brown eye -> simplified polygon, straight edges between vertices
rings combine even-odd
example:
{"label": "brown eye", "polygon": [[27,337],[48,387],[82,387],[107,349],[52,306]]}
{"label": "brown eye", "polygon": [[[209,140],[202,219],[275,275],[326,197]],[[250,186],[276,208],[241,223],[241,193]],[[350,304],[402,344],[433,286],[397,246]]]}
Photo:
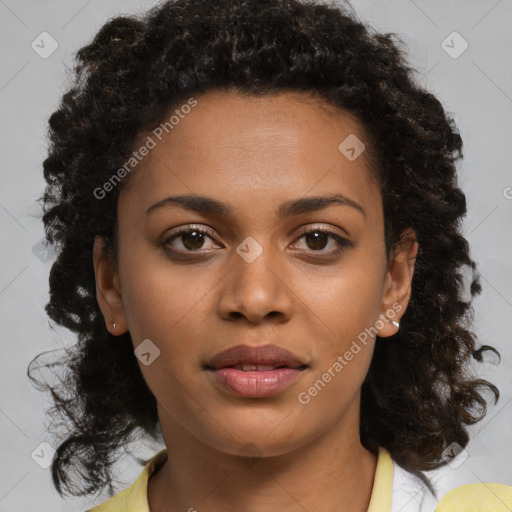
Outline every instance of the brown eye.
{"label": "brown eye", "polygon": [[304,235],[306,242],[307,240],[308,247],[314,250],[320,250],[325,248],[329,241],[329,235],[323,232],[319,231],[311,231]]}
{"label": "brown eye", "polygon": [[[189,226],[181,229],[170,237],[165,240],[164,245],[169,251],[184,252],[195,252],[205,248],[206,241],[213,238],[211,232],[208,230]],[[210,249],[212,247],[206,247],[206,249]]]}
{"label": "brown eye", "polygon": [[[330,231],[317,228],[310,228],[302,233],[298,240],[304,239],[306,248],[314,252],[320,252],[321,254],[332,255],[339,253],[343,247],[350,247],[354,245],[349,241],[337,234]],[[332,240],[332,246],[331,250],[325,250]]]}
{"label": "brown eye", "polygon": [[196,230],[188,232],[185,232],[180,235],[183,245],[189,250],[194,250],[201,249],[204,244],[204,234]]}

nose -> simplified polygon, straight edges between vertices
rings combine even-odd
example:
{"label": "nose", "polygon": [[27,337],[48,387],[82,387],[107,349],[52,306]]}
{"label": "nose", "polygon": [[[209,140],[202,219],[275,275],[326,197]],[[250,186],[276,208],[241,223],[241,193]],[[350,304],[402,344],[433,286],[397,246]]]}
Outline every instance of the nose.
{"label": "nose", "polygon": [[290,318],[293,305],[293,285],[290,281],[289,274],[282,269],[282,264],[272,252],[275,248],[261,246],[262,250],[260,255],[252,261],[234,253],[232,265],[222,281],[218,303],[218,313],[223,319],[231,321],[239,321],[243,319],[252,324],[257,324],[271,319],[278,323],[284,323]]}

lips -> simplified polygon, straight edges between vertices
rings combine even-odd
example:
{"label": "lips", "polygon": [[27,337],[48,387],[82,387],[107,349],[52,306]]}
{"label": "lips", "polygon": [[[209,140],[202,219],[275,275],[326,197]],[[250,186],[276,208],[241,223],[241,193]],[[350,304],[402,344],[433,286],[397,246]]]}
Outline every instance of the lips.
{"label": "lips", "polygon": [[220,386],[223,390],[239,396],[249,398],[260,398],[273,396],[288,387],[300,377],[302,372],[309,367],[290,352],[274,345],[264,345],[256,347],[252,347],[245,345],[239,345],[219,353],[209,361],[205,368],[213,375],[215,384]]}
{"label": "lips", "polygon": [[280,367],[299,369],[307,366],[292,353],[278,346],[269,344],[255,347],[244,345],[237,345],[221,352],[214,356],[206,365],[206,369],[217,369],[231,367],[244,371],[264,371],[273,370]]}

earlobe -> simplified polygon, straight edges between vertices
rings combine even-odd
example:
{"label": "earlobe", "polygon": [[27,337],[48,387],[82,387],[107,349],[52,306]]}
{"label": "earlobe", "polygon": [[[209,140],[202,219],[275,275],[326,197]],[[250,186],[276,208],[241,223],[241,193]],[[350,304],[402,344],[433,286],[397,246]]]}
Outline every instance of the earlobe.
{"label": "earlobe", "polygon": [[119,335],[127,331],[127,327],[118,272],[112,258],[105,249],[104,241],[101,237],[97,236],[94,241],[93,254],[93,261],[96,285],[96,297],[101,310],[108,330],[114,335]]}
{"label": "earlobe", "polygon": [[388,337],[397,333],[399,329],[400,320],[404,313],[408,305],[411,293],[412,281],[417,253],[419,247],[414,230],[407,228],[402,234],[399,240],[393,249],[390,260],[385,282],[382,304],[381,318],[383,318],[383,326],[378,333],[378,337]]}

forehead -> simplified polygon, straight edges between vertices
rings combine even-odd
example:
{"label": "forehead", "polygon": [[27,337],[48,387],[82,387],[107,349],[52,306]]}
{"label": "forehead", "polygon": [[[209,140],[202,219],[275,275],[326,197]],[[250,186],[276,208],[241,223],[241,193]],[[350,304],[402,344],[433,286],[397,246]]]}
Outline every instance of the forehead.
{"label": "forehead", "polygon": [[[260,96],[246,95],[231,91],[211,91],[194,98],[197,103],[193,108],[180,109],[180,105],[173,106],[160,126],[143,134],[142,140],[152,139],[154,146],[140,163],[130,180],[127,192],[138,196],[142,203],[156,202],[168,195],[179,193],[207,195],[231,200],[258,195],[258,206],[275,198],[282,200],[285,191],[289,197],[339,192],[361,203],[369,203],[380,199],[380,192],[371,172],[367,152],[363,151],[356,159],[347,158],[343,145],[346,140],[364,143],[366,136],[362,127],[354,116],[327,103],[321,98],[299,92]],[[174,116],[172,124],[163,124]]]}
{"label": "forehead", "polygon": [[[242,158],[249,163],[253,160],[268,163],[272,161],[280,162],[292,155],[302,162],[314,160],[318,153],[324,153],[328,158],[337,148],[340,141],[350,134],[358,134],[360,138],[365,138],[362,127],[352,115],[327,103],[321,98],[312,95],[292,92],[261,96],[245,95],[238,92],[210,91],[196,99],[197,105],[191,112],[181,118],[169,133],[162,134],[171,146],[194,149],[188,156],[190,161],[203,158],[206,152],[209,159],[214,162],[228,162],[230,158]],[[154,151],[153,156],[159,155],[162,151]],[[165,150],[160,143],[160,150]]]}

